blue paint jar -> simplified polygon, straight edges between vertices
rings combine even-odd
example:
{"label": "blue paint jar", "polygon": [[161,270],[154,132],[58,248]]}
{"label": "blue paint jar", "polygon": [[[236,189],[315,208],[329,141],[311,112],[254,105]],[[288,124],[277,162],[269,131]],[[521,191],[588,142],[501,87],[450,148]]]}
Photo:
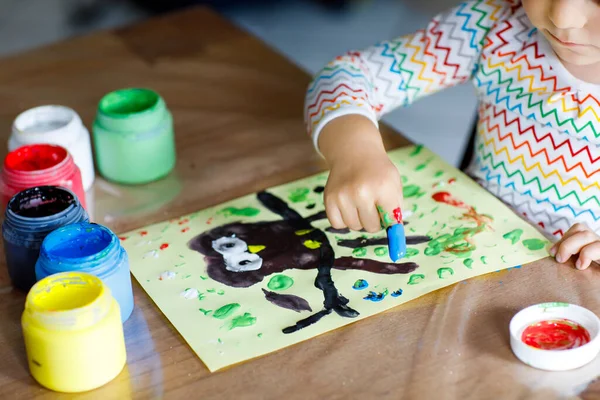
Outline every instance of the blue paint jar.
{"label": "blue paint jar", "polygon": [[67,189],[53,186],[41,186],[22,191],[15,195],[9,202],[5,212],[5,219],[2,226],[6,263],[13,286],[27,292],[36,282],[35,267],[43,240],[52,231],[66,224],[88,221],[89,217],[74,193]]}
{"label": "blue paint jar", "polygon": [[120,306],[122,322],[126,321],[132,313],[134,305],[128,255],[121,245],[118,237],[110,230],[104,226],[92,223],[78,223],[62,227],[49,234],[42,243],[40,254],[35,269],[37,279],[40,280],[52,274],[63,272],[85,272],[99,277],[110,289],[112,294]]}

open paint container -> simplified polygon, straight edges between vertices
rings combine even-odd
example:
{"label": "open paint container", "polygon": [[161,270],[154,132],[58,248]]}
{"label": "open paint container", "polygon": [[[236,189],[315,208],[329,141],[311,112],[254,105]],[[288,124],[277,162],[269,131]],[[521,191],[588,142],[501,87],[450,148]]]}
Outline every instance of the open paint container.
{"label": "open paint container", "polygon": [[600,319],[592,312],[580,306],[564,303],[543,303],[526,308],[517,313],[512,319],[509,326],[511,346],[513,352],[521,361],[535,368],[552,371],[565,371],[581,367],[591,362],[600,353]]}

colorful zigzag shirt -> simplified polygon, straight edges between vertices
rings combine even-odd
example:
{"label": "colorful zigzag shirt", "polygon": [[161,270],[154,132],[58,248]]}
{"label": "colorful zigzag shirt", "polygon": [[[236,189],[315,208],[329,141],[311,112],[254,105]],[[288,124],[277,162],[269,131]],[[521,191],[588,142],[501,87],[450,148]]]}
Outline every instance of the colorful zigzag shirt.
{"label": "colorful zigzag shirt", "polygon": [[474,83],[480,103],[478,113],[478,132],[475,145],[475,156],[468,172],[488,190],[550,235],[560,238],[576,221],[585,223],[596,232],[600,234],[600,86],[586,83],[572,76],[563,66],[544,37],[532,26],[519,2],[504,0],[466,1],[453,9],[434,18],[425,30],[390,41],[386,41],[359,52],[350,52],[329,63],[310,84],[306,97],[305,118],[308,130],[316,144],[321,128],[332,119],[345,114],[363,114],[376,124],[379,118],[397,107],[405,106],[424,96],[468,80]]}

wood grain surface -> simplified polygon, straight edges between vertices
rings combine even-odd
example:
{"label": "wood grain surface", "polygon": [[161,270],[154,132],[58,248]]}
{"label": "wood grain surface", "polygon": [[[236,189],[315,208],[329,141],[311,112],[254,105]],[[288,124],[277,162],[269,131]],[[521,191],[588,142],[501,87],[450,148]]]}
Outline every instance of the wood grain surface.
{"label": "wood grain surface", "polygon": [[[95,391],[76,395],[57,394],[40,387],[28,374],[20,321],[25,295],[11,289],[2,254],[0,254],[0,355],[0,399],[135,399],[354,399],[525,399],[565,398],[582,392],[600,372],[598,361],[579,370],[563,373],[546,373],[523,365],[512,355],[508,340],[508,322],[516,310],[544,300],[576,302],[600,314],[600,272],[596,267],[584,272],[546,260],[517,269],[491,274],[443,289],[390,311],[252,361],[211,374],[135,282],[136,309],[125,327],[128,355],[127,367],[114,381]],[[98,179],[93,190],[93,218],[119,233],[201,209],[243,195],[313,174],[326,168],[305,133],[302,118],[303,99],[310,77],[282,56],[205,8],[195,8],[133,26],[74,39],[0,61],[0,141],[6,142],[14,116],[25,109],[44,104],[64,104],[79,112],[87,126],[91,126],[99,99],[109,91],[124,87],[150,87],[161,93],[174,116],[178,158],[176,169],[167,179],[145,186],[123,187]],[[406,139],[383,126],[386,147],[392,148],[409,143]],[[582,396],[590,400],[599,394],[597,383]]]}

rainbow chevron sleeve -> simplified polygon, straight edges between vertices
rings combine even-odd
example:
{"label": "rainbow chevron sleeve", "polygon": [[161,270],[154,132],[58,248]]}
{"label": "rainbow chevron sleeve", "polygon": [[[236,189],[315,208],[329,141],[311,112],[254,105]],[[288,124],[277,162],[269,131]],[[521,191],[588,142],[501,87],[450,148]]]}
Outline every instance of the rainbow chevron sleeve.
{"label": "rainbow chevron sleeve", "polygon": [[376,123],[381,116],[400,106],[408,105],[419,98],[470,79],[477,68],[487,33],[503,15],[509,11],[508,3],[502,0],[466,1],[448,12],[436,16],[424,30],[389,41],[383,42],[359,52],[350,52],[335,59],[316,75],[308,88],[305,104],[305,121],[316,146],[320,131],[326,123],[339,116],[350,114],[362,114]]}

